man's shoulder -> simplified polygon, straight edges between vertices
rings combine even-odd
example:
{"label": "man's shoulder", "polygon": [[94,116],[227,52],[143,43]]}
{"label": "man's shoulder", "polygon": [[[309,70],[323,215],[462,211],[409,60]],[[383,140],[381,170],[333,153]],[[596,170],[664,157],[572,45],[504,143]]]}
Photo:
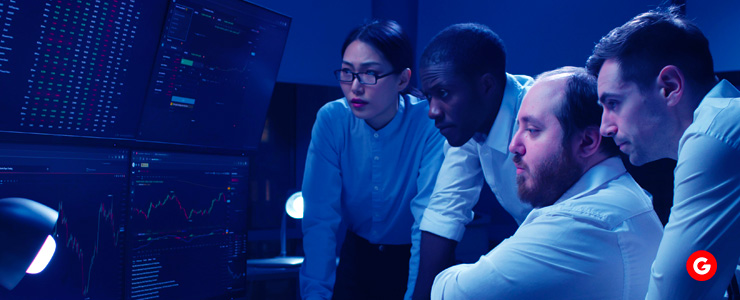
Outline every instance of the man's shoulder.
{"label": "man's shoulder", "polygon": [[425,122],[429,121],[429,122],[433,123],[433,120],[428,117],[429,105],[428,101],[426,99],[417,97],[409,94],[402,95],[404,108],[405,113],[410,115],[413,119],[417,120],[417,119]]}
{"label": "man's shoulder", "polygon": [[646,213],[654,213],[650,196],[643,190],[639,186],[629,174],[626,173],[585,194],[559,202],[543,209],[544,213],[551,214],[568,215],[576,221],[588,223],[594,226],[609,230],[616,228],[627,220]]}
{"label": "man's shoulder", "polygon": [[534,83],[534,79],[531,76],[519,74],[514,74],[506,73],[507,75],[507,79],[514,82],[523,87],[527,87],[532,85]]}
{"label": "man's shoulder", "polygon": [[[734,96],[712,96],[711,93],[707,97],[703,99],[694,113],[694,120],[684,134],[684,137],[692,134],[707,135],[715,138],[723,142],[736,149],[740,149],[740,117],[740,97]],[[736,94],[737,89],[732,88]]]}
{"label": "man's shoulder", "polygon": [[506,86],[504,90],[504,94],[502,102],[506,103],[507,102],[514,106],[514,115],[515,115],[524,96],[534,83],[534,79],[532,77],[525,75],[515,75],[506,73],[507,79]]}
{"label": "man's shoulder", "polygon": [[444,151],[445,157],[455,157],[456,159],[472,157],[479,157],[480,153],[479,152],[479,143],[472,138],[464,144],[458,147],[454,147],[450,145],[448,141],[445,140],[444,145]]}

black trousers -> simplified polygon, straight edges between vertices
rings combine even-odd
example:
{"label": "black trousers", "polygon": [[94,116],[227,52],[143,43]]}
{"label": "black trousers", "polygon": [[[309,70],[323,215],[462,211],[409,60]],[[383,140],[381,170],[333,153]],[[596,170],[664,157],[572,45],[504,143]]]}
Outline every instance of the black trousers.
{"label": "black trousers", "polygon": [[397,245],[386,245],[372,244],[365,239],[348,230],[340,254],[340,261],[337,268],[335,285],[332,299],[338,300],[373,299],[403,299],[407,286],[411,244]]}

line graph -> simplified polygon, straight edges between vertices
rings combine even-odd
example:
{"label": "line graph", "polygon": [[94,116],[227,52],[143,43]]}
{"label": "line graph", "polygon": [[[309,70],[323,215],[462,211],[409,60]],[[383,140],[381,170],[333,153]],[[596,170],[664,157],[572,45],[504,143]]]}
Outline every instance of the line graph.
{"label": "line graph", "polygon": [[99,299],[117,299],[123,292],[124,244],[125,238],[124,225],[130,210],[127,205],[129,181],[127,177],[129,161],[126,150],[102,148],[20,144],[1,144],[0,149],[0,165],[13,167],[6,173],[1,175],[0,190],[4,193],[34,200],[58,211],[58,218],[53,230],[49,232],[56,241],[57,247],[53,258],[42,272],[33,276],[27,276],[12,292],[0,291],[0,299],[9,300],[42,299],[63,299],[76,300]]}
{"label": "line graph", "polygon": [[147,242],[131,249],[134,251],[140,250],[149,247],[153,243],[160,241],[173,240],[180,241],[186,244],[189,244],[199,239],[204,238],[216,236],[223,236],[233,234],[233,232],[231,232],[227,229],[221,229],[217,231],[200,234],[189,234],[184,236],[180,235],[170,234],[172,235],[160,235],[143,239],[141,239]]}
{"label": "line graph", "polygon": [[76,235],[70,232],[70,228],[69,219],[65,210],[63,202],[59,202],[58,210],[59,214],[58,223],[54,230],[53,235],[58,237],[60,225],[64,230],[65,244],[66,248],[71,249],[76,255],[80,263],[80,272],[82,287],[82,295],[87,296],[89,292],[93,269],[95,263],[95,259],[99,251],[101,230],[101,221],[110,224],[111,234],[114,247],[118,247],[120,231],[116,230],[115,219],[113,209],[107,209],[104,203],[101,203],[98,210],[97,219],[96,238],[88,265],[87,272],[85,272],[85,251],[81,245],[80,241]]}
{"label": "line graph", "polygon": [[190,209],[190,211],[183,207],[182,203],[177,196],[173,190],[164,199],[154,203],[153,202],[148,205],[146,211],[137,208],[133,208],[134,213],[142,216],[147,220],[150,218],[152,211],[159,208],[165,206],[169,202],[174,201],[183,215],[186,220],[191,220],[194,215],[203,216],[210,215],[214,207],[217,202],[229,203],[224,193],[219,193],[217,197],[213,198],[210,202],[210,206],[206,209]]}
{"label": "line graph", "polygon": [[[245,177],[248,172],[248,166],[243,159],[216,155],[197,155],[185,153],[133,151],[130,183],[131,189],[126,245],[126,269],[131,275],[126,282],[125,295],[133,299],[144,299],[148,297],[159,297],[165,299],[204,299],[242,285],[246,263],[241,263],[235,260],[234,240],[246,240],[244,226],[246,219],[243,212],[246,208],[247,189]],[[226,268],[232,261],[231,272]],[[239,252],[239,259],[247,254]]]}
{"label": "line graph", "polygon": [[227,270],[230,275],[231,275],[232,279],[237,280],[246,277],[246,272],[234,272],[231,268],[231,266],[227,265]]}
{"label": "line graph", "polygon": [[201,235],[229,228],[228,223],[232,209],[231,205],[232,199],[240,196],[240,189],[237,182],[232,182],[232,173],[205,165],[189,166],[175,171],[161,167],[169,165],[169,161],[163,161],[159,163],[150,163],[147,167],[138,166],[132,179],[131,205],[129,209],[130,219],[130,227],[137,241],[149,243],[153,237],[168,236],[176,235],[186,240],[191,235]]}

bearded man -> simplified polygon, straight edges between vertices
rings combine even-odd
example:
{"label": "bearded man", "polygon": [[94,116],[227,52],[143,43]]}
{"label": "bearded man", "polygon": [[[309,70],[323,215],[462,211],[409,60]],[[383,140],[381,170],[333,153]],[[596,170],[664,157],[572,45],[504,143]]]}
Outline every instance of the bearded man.
{"label": "bearded man", "polygon": [[474,264],[463,264],[450,267],[436,276],[432,290],[432,299],[643,299],[647,293],[651,264],[655,257],[662,234],[662,225],[653,209],[651,199],[626,171],[622,161],[617,157],[618,149],[611,138],[601,136],[599,132],[601,109],[598,104],[596,78],[581,68],[565,67],[539,75],[524,98],[517,116],[518,128],[509,146],[516,168],[518,198],[534,207],[513,236],[504,241]]}

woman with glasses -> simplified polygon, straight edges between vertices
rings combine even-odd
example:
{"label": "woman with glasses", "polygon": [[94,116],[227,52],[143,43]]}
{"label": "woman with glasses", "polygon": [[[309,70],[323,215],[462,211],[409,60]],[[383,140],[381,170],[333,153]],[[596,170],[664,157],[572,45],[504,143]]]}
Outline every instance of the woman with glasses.
{"label": "woman with glasses", "polygon": [[[305,261],[299,274],[303,299],[399,299],[412,294],[418,268],[421,215],[427,204],[443,159],[442,150],[444,139],[427,116],[429,104],[418,97],[420,93],[409,86],[413,61],[413,50],[408,38],[396,22],[375,20],[353,30],[343,43],[341,69],[334,72],[345,97],[328,103],[318,111],[307,156],[303,187],[305,210],[303,223]],[[343,239],[337,265],[336,248]],[[346,225],[346,235],[340,229],[340,223]]]}

